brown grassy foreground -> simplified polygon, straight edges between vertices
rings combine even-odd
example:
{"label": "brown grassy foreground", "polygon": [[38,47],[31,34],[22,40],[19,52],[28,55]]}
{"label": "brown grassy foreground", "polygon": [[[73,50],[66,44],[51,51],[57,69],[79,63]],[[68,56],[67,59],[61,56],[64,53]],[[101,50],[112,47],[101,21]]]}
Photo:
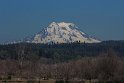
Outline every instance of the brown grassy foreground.
{"label": "brown grassy foreground", "polygon": [[76,81],[72,80],[68,81],[62,80],[0,80],[0,83],[124,83],[122,82],[117,82],[109,81],[105,81],[91,80],[77,80],[79,81],[75,80]]}
{"label": "brown grassy foreground", "polygon": [[38,81],[34,80],[1,80],[0,83],[100,83],[96,80],[84,80],[80,81],[82,80],[77,81],[73,81],[75,80],[71,81],[67,81],[57,80],[36,80]]}
{"label": "brown grassy foreground", "polygon": [[55,80],[1,80],[0,83],[55,83]]}

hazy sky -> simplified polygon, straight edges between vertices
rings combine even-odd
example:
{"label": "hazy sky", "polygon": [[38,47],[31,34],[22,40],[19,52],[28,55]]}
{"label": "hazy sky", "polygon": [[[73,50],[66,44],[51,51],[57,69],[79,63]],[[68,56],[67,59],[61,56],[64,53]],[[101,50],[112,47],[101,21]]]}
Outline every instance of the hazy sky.
{"label": "hazy sky", "polygon": [[23,38],[34,34],[40,31],[43,27],[48,26],[48,24],[54,21],[55,22],[62,22],[60,21],[68,22],[72,22],[76,24],[80,29],[88,34],[96,37],[102,40],[124,40],[124,0],[0,0],[0,42],[4,42],[5,41],[22,39]]}

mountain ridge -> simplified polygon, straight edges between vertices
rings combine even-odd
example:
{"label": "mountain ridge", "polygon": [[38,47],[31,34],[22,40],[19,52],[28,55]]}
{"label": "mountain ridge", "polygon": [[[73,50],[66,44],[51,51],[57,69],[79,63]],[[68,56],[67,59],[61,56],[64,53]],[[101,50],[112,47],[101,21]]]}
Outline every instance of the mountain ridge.
{"label": "mountain ridge", "polygon": [[42,30],[30,38],[25,38],[24,42],[31,43],[69,43],[78,42],[76,41],[83,43],[81,42],[90,43],[97,43],[101,42],[101,41],[94,38],[79,30],[79,29],[75,24],[71,23],[62,22],[56,23],[58,22],[52,22],[52,23],[48,25],[49,26],[42,29]]}

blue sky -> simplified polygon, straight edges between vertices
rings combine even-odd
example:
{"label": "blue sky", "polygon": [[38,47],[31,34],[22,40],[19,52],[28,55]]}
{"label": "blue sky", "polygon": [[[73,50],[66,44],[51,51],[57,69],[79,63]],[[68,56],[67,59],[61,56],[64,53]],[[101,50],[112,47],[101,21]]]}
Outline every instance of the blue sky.
{"label": "blue sky", "polygon": [[54,21],[55,22],[62,22],[60,21],[68,22],[72,22],[76,24],[80,29],[88,34],[96,37],[102,40],[124,40],[124,0],[0,0],[0,42],[8,41],[17,40],[24,38],[24,37],[32,35],[38,32],[44,27],[48,26],[48,24]]}

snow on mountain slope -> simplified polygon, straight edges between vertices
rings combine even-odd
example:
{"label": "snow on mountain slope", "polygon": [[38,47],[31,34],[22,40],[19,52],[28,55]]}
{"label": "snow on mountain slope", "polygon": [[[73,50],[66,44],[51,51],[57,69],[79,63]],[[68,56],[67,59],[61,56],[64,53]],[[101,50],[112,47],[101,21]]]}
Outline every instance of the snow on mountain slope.
{"label": "snow on mountain slope", "polygon": [[75,24],[71,23],[59,22],[61,23],[52,22],[48,27],[44,28],[40,32],[36,34],[31,38],[27,38],[26,41],[26,42],[31,43],[68,43],[75,42],[79,41],[77,42],[93,43],[99,43],[100,41],[96,39],[89,36],[83,32],[79,30],[78,29],[78,28]]}

